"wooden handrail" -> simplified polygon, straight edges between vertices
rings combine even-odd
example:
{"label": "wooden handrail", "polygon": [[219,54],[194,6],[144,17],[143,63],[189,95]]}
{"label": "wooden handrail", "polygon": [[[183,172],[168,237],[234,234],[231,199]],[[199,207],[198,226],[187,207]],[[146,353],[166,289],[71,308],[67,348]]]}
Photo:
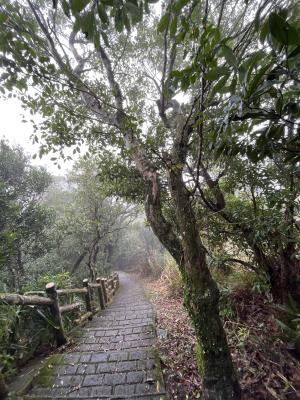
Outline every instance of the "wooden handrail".
{"label": "wooden handrail", "polygon": [[50,305],[54,303],[51,299],[39,296],[27,296],[16,294],[0,294],[0,303],[4,304],[13,305]]}
{"label": "wooden handrail", "polygon": [[[90,287],[92,288],[96,288],[101,287],[101,284],[99,283],[90,283]],[[98,277],[97,279],[99,279]]]}
{"label": "wooden handrail", "polygon": [[27,296],[35,295],[40,296],[45,296],[45,291],[30,291],[26,292],[22,295]]}
{"label": "wooden handrail", "polygon": [[[83,288],[78,288],[56,289],[55,283],[51,282],[46,285],[45,292],[41,291],[35,291],[27,292],[25,295],[4,293],[0,294],[0,304],[25,306],[29,305],[38,306],[48,306],[54,322],[53,326],[54,335],[58,346],[65,344],[67,341],[67,337],[64,330],[62,315],[68,312],[70,312],[81,307],[82,303],[78,302],[60,306],[58,297],[73,294],[83,295],[85,302],[85,306],[86,312],[74,321],[75,324],[80,324],[87,320],[91,320],[94,314],[101,310],[103,310],[110,301],[119,286],[119,277],[117,273],[114,273],[107,278],[97,278],[95,282],[90,283],[87,279],[83,279]],[[95,300],[93,296],[93,290],[97,290],[99,307],[94,306]],[[92,296],[93,298],[93,308],[92,305]]]}
{"label": "wooden handrail", "polygon": [[62,314],[63,314],[67,312],[74,311],[72,310],[79,309],[81,307],[82,303],[78,302],[76,303],[70,304],[62,306],[59,307],[61,315]]}
{"label": "wooden handrail", "polygon": [[58,288],[57,293],[60,297],[61,295],[78,294],[85,294],[87,293],[87,289],[84,287],[82,288],[75,288],[63,289],[59,289]]}
{"label": "wooden handrail", "polygon": [[87,320],[91,320],[89,319],[93,316],[93,312],[88,312],[84,314],[74,321],[75,324],[77,325],[81,324]]}

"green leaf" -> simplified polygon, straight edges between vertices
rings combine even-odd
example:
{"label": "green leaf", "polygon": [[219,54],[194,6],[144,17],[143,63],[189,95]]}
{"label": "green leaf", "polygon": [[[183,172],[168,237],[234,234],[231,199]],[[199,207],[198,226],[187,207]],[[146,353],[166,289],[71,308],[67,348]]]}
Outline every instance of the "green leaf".
{"label": "green leaf", "polygon": [[101,29],[100,34],[104,42],[107,47],[111,47],[110,46],[107,34],[103,31]]}
{"label": "green leaf", "polygon": [[183,74],[182,71],[177,70],[173,70],[171,73],[171,77],[181,78]]}
{"label": "green leaf", "polygon": [[101,21],[105,24],[108,24],[109,23],[109,19],[105,9],[101,3],[98,3],[98,8],[97,6],[98,14],[99,16]]}
{"label": "green leaf", "polygon": [[238,77],[241,84],[244,84],[246,81],[247,75],[247,71],[245,66],[244,65],[240,65],[238,69]]}
{"label": "green leaf", "polygon": [[135,4],[132,2],[128,2],[130,1],[126,2],[126,7],[129,13],[133,15],[139,15],[140,11],[139,7]]}
{"label": "green leaf", "polygon": [[269,28],[269,20],[266,20],[263,24],[261,28],[259,38],[262,44],[265,40],[270,31]]}
{"label": "green leaf", "polygon": [[226,147],[226,143],[225,142],[221,142],[217,144],[215,148],[214,158],[217,160],[223,153]]}
{"label": "green leaf", "polygon": [[117,13],[114,19],[115,25],[115,29],[116,27],[117,32],[122,32],[124,25],[122,10],[119,9],[117,12]]}
{"label": "green leaf", "polygon": [[45,313],[41,310],[40,309],[36,309],[36,311],[45,321],[46,319],[46,322],[54,328],[56,329],[60,329],[59,328]]}
{"label": "green leaf", "polygon": [[62,6],[64,13],[67,17],[70,17],[70,7],[69,3],[65,0],[62,1]]}
{"label": "green leaf", "polygon": [[0,15],[0,22],[1,24],[5,22],[9,19],[9,16],[6,14],[1,12]]}
{"label": "green leaf", "polygon": [[269,18],[269,26],[271,35],[280,43],[285,45],[300,44],[300,36],[296,28],[292,26],[287,22],[279,15],[275,13],[272,13]]}
{"label": "green leaf", "polygon": [[172,9],[176,14],[180,13],[180,12],[184,6],[188,4],[189,0],[179,0],[173,4]]}
{"label": "green leaf", "polygon": [[182,31],[178,34],[177,35],[175,40],[177,44],[178,44],[184,41],[186,35],[186,31]]}
{"label": "green leaf", "polygon": [[145,1],[144,6],[145,12],[146,14],[150,14],[149,4],[146,2]]}
{"label": "green leaf", "polygon": [[283,106],[283,97],[281,96],[280,95],[276,102],[275,109],[277,113],[281,115]]}
{"label": "green leaf", "polygon": [[268,64],[262,67],[259,71],[253,78],[252,80],[249,84],[247,92],[249,97],[254,93],[258,86],[261,82],[269,69],[271,64],[269,62]]}
{"label": "green leaf", "polygon": [[76,33],[80,31],[81,27],[81,17],[78,15],[75,20],[73,26],[73,31]]}
{"label": "green leaf", "polygon": [[173,37],[175,36],[177,29],[177,23],[178,21],[177,16],[175,16],[172,21],[170,25],[170,36]]}
{"label": "green leaf", "polygon": [[283,136],[284,132],[284,126],[282,125],[271,125],[268,130],[266,136],[269,139],[278,140]]}
{"label": "green leaf", "polygon": [[247,156],[251,162],[252,161],[254,163],[258,162],[259,158],[259,155],[257,150],[252,148],[248,148],[250,149],[247,149]]}
{"label": "green leaf", "polygon": [[300,53],[300,45],[298,46],[292,51],[291,52],[290,54],[289,52],[288,59],[292,58],[296,56]]}
{"label": "green leaf", "polygon": [[292,100],[286,104],[285,105],[283,109],[283,113],[287,114],[291,114],[298,118],[299,114],[299,104]]}
{"label": "green leaf", "polygon": [[221,88],[225,85],[228,79],[228,75],[225,75],[214,85],[209,95],[209,101],[212,101],[214,98],[215,94],[219,92]]}
{"label": "green leaf", "polygon": [[127,14],[126,11],[125,7],[123,7],[122,13],[124,25],[128,32],[129,31],[130,31],[131,28],[129,19]]}
{"label": "green leaf", "polygon": [[229,87],[229,90],[231,94],[234,94],[236,91],[237,82],[237,78],[238,77],[234,76]]}
{"label": "green leaf", "polygon": [[94,33],[93,37],[93,41],[95,48],[95,49],[99,50],[100,48],[100,37],[98,32],[96,33]]}
{"label": "green leaf", "polygon": [[170,14],[168,13],[164,15],[163,15],[158,24],[157,28],[158,32],[163,32],[167,29],[169,22],[170,18]]}
{"label": "green leaf", "polygon": [[72,0],[71,3],[71,9],[73,13],[73,14],[78,13],[84,9],[90,2],[90,0]]}
{"label": "green leaf", "polygon": [[213,81],[218,79],[222,76],[231,74],[230,73],[230,69],[224,66],[219,66],[221,67],[217,67],[211,70],[206,74],[205,75],[205,79]]}
{"label": "green leaf", "polygon": [[293,336],[294,335],[296,335],[297,331],[294,330],[287,325],[283,322],[279,320],[276,320],[277,322],[284,331],[289,332],[289,334]]}
{"label": "green leaf", "polygon": [[229,64],[234,67],[236,67],[237,64],[237,60],[231,48],[226,45],[222,45],[222,50],[225,58],[228,63]]}
{"label": "green leaf", "polygon": [[264,52],[265,51],[260,50],[256,52],[255,52],[248,57],[246,62],[242,65],[244,65],[246,69],[245,81],[249,81],[250,80],[253,69],[259,65],[263,65],[265,64],[264,59],[266,56]]}
{"label": "green leaf", "polygon": [[89,38],[93,37],[94,33],[95,25],[95,20],[93,12],[90,12],[81,17],[81,29],[84,34]]}
{"label": "green leaf", "polygon": [[190,84],[190,77],[189,75],[185,75],[181,80],[181,88],[184,92],[185,91],[189,88]]}

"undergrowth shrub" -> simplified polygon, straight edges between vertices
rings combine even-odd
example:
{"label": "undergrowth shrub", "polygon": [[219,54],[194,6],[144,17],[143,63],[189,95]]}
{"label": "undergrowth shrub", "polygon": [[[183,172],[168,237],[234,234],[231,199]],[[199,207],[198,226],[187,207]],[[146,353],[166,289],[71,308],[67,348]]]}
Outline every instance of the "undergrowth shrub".
{"label": "undergrowth shrub", "polygon": [[53,324],[48,308],[44,307],[24,306],[10,306],[2,305],[0,309],[0,348],[1,352],[0,359],[0,367],[7,376],[11,375],[15,370],[22,366],[35,355],[52,349],[54,345],[54,340],[52,330],[48,325]]}
{"label": "undergrowth shrub", "polygon": [[290,349],[294,352],[296,357],[300,360],[300,306],[295,302],[290,295],[288,303],[284,305],[278,305],[277,307],[281,312],[281,317],[277,321],[277,322],[281,328],[283,333],[282,338],[285,342],[289,344]]}
{"label": "undergrowth shrub", "polygon": [[23,292],[36,291],[41,290],[45,290],[45,287],[47,283],[51,282],[55,282],[57,288],[67,288],[72,286],[73,282],[70,276],[70,272],[64,272],[53,275],[54,274],[44,274],[35,278],[35,279],[30,281],[25,284],[23,288]]}
{"label": "undergrowth shrub", "polygon": [[165,287],[170,297],[178,297],[183,295],[183,283],[181,275],[178,267],[174,259],[169,256],[166,259],[161,277],[160,279],[162,283]]}
{"label": "undergrowth shrub", "polygon": [[247,290],[253,291],[260,294],[267,294],[270,290],[270,286],[267,277],[263,273],[259,274],[252,271],[245,270],[238,267],[232,267],[229,272],[224,273],[221,269],[213,268],[211,271],[213,276],[216,281],[221,289],[226,289],[231,292],[238,290]]}
{"label": "undergrowth shrub", "polygon": [[[234,315],[234,311],[232,309],[231,301],[230,297],[232,293],[242,290],[243,291],[248,290],[260,294],[268,294],[270,291],[270,286],[267,278],[263,273],[259,274],[235,266],[231,266],[223,270],[223,268],[211,267],[211,272],[219,287],[221,297],[220,300],[220,304],[221,314],[229,317]],[[178,297],[183,295],[183,281],[178,267],[174,259],[167,255],[163,266],[160,281],[167,290],[170,297]]]}
{"label": "undergrowth shrub", "polygon": [[220,292],[220,300],[219,305],[222,318],[227,319],[235,319],[237,315],[236,306],[236,296],[239,293],[247,293],[255,295],[268,295],[270,291],[270,286],[265,274],[258,274],[252,271],[246,270],[233,265],[227,268],[224,272],[222,268],[217,268],[215,267],[211,268],[211,272],[218,285]]}
{"label": "undergrowth shrub", "polygon": [[[48,307],[44,306],[18,306],[0,305],[0,369],[8,376],[24,364],[33,357],[39,354],[51,351],[55,346],[53,331],[55,324],[53,320]],[[44,290],[46,283],[54,281],[58,288],[66,288],[72,286],[72,281],[68,272],[55,275],[48,274],[41,276],[29,283],[23,288],[25,292],[40,290]],[[69,314],[63,317],[65,330],[69,331],[73,326],[72,322],[76,315]],[[67,297],[65,296],[60,298],[60,304],[72,303],[81,300],[75,294]]]}

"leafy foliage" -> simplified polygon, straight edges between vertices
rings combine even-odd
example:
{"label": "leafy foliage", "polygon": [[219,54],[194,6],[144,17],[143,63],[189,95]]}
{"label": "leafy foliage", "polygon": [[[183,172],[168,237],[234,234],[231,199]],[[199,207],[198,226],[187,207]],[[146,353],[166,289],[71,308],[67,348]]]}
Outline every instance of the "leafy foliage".
{"label": "leafy foliage", "polygon": [[300,311],[299,307],[290,296],[287,304],[282,306],[278,306],[279,310],[283,311],[283,315],[278,321],[279,326],[281,327],[284,333],[284,339],[288,342],[291,347],[291,350],[294,350],[297,357],[300,358]]}
{"label": "leafy foliage", "polygon": [[[111,268],[113,252],[117,242],[123,231],[137,216],[138,208],[110,195],[110,188],[97,172],[98,167],[97,158],[91,158],[88,160],[80,159],[74,167],[69,176],[68,196],[57,218],[54,232],[56,245],[56,252],[61,264],[74,275],[81,278],[88,276],[93,280],[99,275],[105,273]],[[57,203],[52,200],[48,204],[55,208]]]}
{"label": "leafy foliage", "polygon": [[41,204],[40,200],[51,181],[50,175],[43,169],[30,166],[28,159],[21,148],[11,148],[3,139],[0,143],[0,175],[1,201],[3,205],[3,211],[0,222],[1,265],[3,284],[7,288],[20,289],[21,282],[25,277],[25,265],[29,260],[33,260],[39,257],[47,251],[47,246],[48,240],[46,231],[53,220],[53,216],[51,212]]}

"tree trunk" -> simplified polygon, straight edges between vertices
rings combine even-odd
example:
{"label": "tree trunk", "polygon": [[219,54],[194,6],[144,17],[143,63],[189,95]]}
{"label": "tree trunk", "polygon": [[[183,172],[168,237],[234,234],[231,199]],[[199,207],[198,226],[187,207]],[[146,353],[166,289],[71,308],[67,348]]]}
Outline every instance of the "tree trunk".
{"label": "tree trunk", "polygon": [[288,302],[290,295],[293,300],[300,304],[300,262],[289,254],[286,249],[282,249],[278,257],[272,260],[273,267],[270,276],[270,281],[271,291],[273,298],[275,302],[284,303]]}
{"label": "tree trunk", "polygon": [[185,286],[185,298],[184,302],[195,327],[197,339],[196,357],[199,370],[202,376],[205,390],[205,398],[211,400],[219,400],[240,399],[241,393],[228,346],[225,332],[219,314],[219,292],[216,284],[212,278],[206,262],[206,250],[201,241],[194,213],[190,203],[189,194],[184,185],[181,171],[171,170],[170,175],[171,194],[175,204],[177,220],[182,238],[183,256],[183,261],[180,267]]}
{"label": "tree trunk", "polygon": [[0,400],[4,400],[7,397],[8,393],[8,387],[6,385],[4,377],[0,369]]}
{"label": "tree trunk", "polygon": [[248,241],[248,242],[254,253],[256,261],[261,268],[265,271],[269,279],[271,293],[275,302],[284,303],[288,301],[290,295],[294,300],[300,304],[300,261],[294,257],[295,249],[292,243],[283,248],[278,249],[277,254],[267,255],[257,243],[254,244]]}

